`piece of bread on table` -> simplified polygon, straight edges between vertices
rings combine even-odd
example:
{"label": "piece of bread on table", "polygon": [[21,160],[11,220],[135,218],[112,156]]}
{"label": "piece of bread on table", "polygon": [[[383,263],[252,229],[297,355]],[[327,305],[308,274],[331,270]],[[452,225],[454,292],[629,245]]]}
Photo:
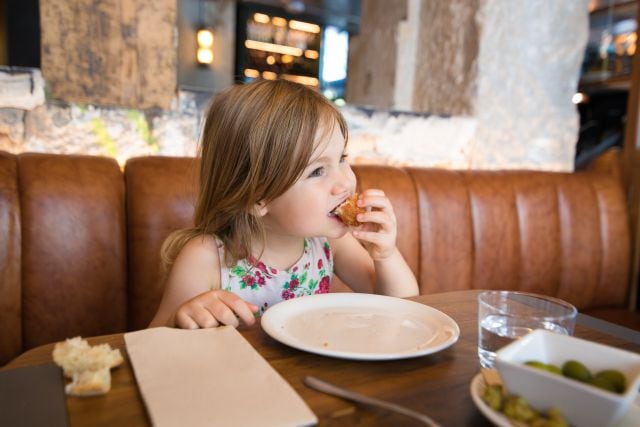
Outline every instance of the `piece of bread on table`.
{"label": "piece of bread on table", "polygon": [[111,382],[110,368],[105,367],[101,369],[93,371],[92,370],[75,372],[72,378],[72,382],[65,386],[65,391],[68,395],[77,396],[89,396],[105,394],[110,390]]}
{"label": "piece of bread on table", "polygon": [[72,395],[90,395],[103,394],[109,391],[111,382],[110,369],[119,365],[124,361],[119,349],[113,349],[107,344],[92,346],[85,340],[80,337],[75,337],[56,344],[53,351],[53,361],[62,368],[66,377],[72,378],[72,382],[65,387],[66,393]]}
{"label": "piece of bread on table", "polygon": [[344,201],[344,202],[334,209],[333,213],[337,215],[344,224],[348,226],[358,226],[362,224],[357,220],[357,214],[366,212],[364,208],[357,206],[358,194],[359,193],[355,193]]}

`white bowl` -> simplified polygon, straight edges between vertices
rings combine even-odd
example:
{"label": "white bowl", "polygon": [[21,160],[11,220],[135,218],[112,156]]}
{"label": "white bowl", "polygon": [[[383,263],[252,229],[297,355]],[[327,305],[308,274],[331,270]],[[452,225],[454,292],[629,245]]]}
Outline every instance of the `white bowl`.
{"label": "white bowl", "polygon": [[[504,347],[497,352],[496,365],[508,392],[524,397],[532,407],[544,411],[552,407],[558,408],[572,425],[580,427],[600,427],[611,425],[623,416],[637,395],[640,384],[640,355],[608,346],[569,336],[538,329]],[[576,360],[581,362],[594,374],[601,370],[610,369],[619,370],[626,378],[626,388],[623,394],[616,394],[576,380],[523,364],[532,360],[561,367],[567,360]]]}

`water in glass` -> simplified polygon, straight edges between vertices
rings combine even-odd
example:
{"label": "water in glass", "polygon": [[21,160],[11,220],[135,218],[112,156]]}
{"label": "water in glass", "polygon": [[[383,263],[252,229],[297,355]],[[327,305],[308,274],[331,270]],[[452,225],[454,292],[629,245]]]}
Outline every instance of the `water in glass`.
{"label": "water in glass", "polygon": [[515,340],[525,335],[535,329],[541,328],[564,334],[569,336],[569,332],[566,328],[551,322],[542,322],[537,325],[532,325],[531,320],[500,314],[485,316],[481,322],[479,330],[480,337],[479,342],[478,353],[481,365],[486,368],[492,368],[496,355],[496,351]]}

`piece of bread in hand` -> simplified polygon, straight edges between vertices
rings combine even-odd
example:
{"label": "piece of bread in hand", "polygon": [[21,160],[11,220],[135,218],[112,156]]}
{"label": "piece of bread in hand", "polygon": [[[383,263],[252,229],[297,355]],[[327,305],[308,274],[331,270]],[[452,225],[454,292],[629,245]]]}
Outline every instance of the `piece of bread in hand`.
{"label": "piece of bread in hand", "polygon": [[66,377],[74,379],[71,383],[66,386],[66,393],[73,395],[90,395],[103,394],[109,391],[111,382],[110,369],[119,365],[124,361],[119,349],[112,349],[107,343],[94,346],[90,346],[87,341],[78,336],[55,344],[53,352],[53,361],[62,368]]}
{"label": "piece of bread in hand", "polygon": [[359,193],[355,193],[334,209],[333,213],[337,215],[344,224],[348,226],[358,226],[362,224],[357,220],[357,214],[366,212],[364,208],[357,206],[358,194]]}

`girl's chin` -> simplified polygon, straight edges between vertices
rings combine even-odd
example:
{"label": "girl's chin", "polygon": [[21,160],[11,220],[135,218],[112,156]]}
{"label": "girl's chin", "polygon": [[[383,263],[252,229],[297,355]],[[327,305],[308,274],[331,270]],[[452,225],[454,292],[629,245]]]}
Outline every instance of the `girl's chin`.
{"label": "girl's chin", "polygon": [[349,229],[346,225],[342,224],[341,228],[336,228],[326,235],[327,238],[337,239],[342,237],[346,235],[349,231]]}

